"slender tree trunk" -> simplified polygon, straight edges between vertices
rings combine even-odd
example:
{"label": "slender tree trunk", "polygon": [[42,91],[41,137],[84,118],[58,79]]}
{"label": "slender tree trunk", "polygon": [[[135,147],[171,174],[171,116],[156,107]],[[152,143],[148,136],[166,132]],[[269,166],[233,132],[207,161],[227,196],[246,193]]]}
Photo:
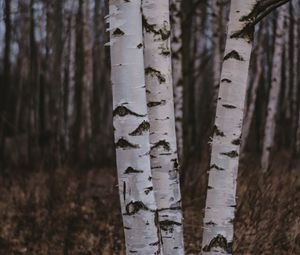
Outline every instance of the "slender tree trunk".
{"label": "slender tree trunk", "polygon": [[87,146],[89,145],[89,140],[91,137],[92,130],[91,125],[91,105],[92,83],[93,72],[92,55],[92,40],[90,28],[90,10],[89,12],[90,0],[84,0],[83,5],[83,33],[84,55],[84,69],[82,97],[83,101],[83,116],[82,125],[83,123],[82,136],[84,141]]}
{"label": "slender tree trunk", "polygon": [[69,49],[68,72],[68,87],[67,110],[67,127],[68,133],[66,137],[67,140],[66,143],[67,152],[68,150],[70,153],[71,147],[71,141],[73,137],[73,133],[72,135],[71,132],[74,126],[75,120],[75,81],[76,59],[76,29],[75,31],[76,23],[76,15],[74,15],[75,11],[78,7],[76,3],[78,2],[73,2],[73,4],[70,12],[69,25]]}
{"label": "slender tree trunk", "polygon": [[230,14],[224,60],[222,69],[220,86],[215,123],[215,130],[212,143],[211,161],[205,211],[204,223],[203,242],[202,241],[203,254],[232,254],[233,229],[233,225],[236,202],[236,183],[238,167],[240,142],[248,74],[252,42],[253,30],[247,28],[248,22],[252,22],[249,17],[256,2],[255,0],[244,1],[236,0],[232,0]]}
{"label": "slender tree trunk", "polygon": [[117,0],[111,0],[109,3],[110,39],[111,53],[111,74],[113,90],[113,122],[114,128],[117,163],[119,188],[125,235],[126,245],[126,254],[133,254],[148,255],[159,254],[160,249],[158,236],[157,217],[157,212],[153,189],[150,161],[150,157],[149,130],[150,126],[147,115],[147,106],[145,84],[143,53],[142,21],[141,12],[141,0],[133,0],[129,1]]}
{"label": "slender tree trunk", "polygon": [[215,113],[217,102],[219,87],[220,80],[221,66],[221,57],[222,59],[221,50],[221,43],[222,37],[221,33],[222,25],[222,13],[221,4],[220,0],[212,0],[212,18],[213,40],[213,90],[212,107],[214,113]]}
{"label": "slender tree trunk", "polygon": [[11,63],[10,59],[11,55],[11,30],[12,32],[11,23],[11,0],[5,0],[4,5],[4,19],[5,25],[4,48],[3,71],[4,75],[3,76],[3,80],[0,85],[1,85],[0,90],[1,88],[0,99],[0,150],[4,151],[5,138],[8,126],[9,121],[8,120],[8,105],[10,94]]}
{"label": "slender tree trunk", "polygon": [[292,106],[293,111],[292,112],[293,116],[297,116],[292,120],[296,121],[296,140],[295,151],[297,155],[300,155],[300,119],[299,102],[297,105],[297,94],[299,99],[299,92],[300,88],[299,87],[300,77],[299,73],[300,57],[300,45],[299,41],[300,37],[300,4],[298,1],[294,1],[296,2],[293,2],[293,15],[294,19],[293,30],[293,81],[293,108]]}
{"label": "slender tree trunk", "polygon": [[171,25],[172,39],[171,43],[172,57],[172,69],[173,79],[174,95],[175,113],[175,117],[176,135],[177,141],[178,155],[180,162],[182,162],[183,152],[183,81],[182,77],[183,73],[182,68],[182,45],[181,14],[181,4],[182,0],[171,0],[171,18],[172,18],[171,22],[172,26]]}
{"label": "slender tree trunk", "polygon": [[179,167],[177,155],[176,137],[174,111],[172,76],[172,69],[170,37],[169,6],[169,0],[164,0],[160,1],[154,0],[143,0],[144,42],[145,68],[148,109],[150,124],[151,164],[153,179],[154,192],[158,209],[159,221],[163,250],[164,254],[184,254],[181,203],[181,198],[179,182]]}
{"label": "slender tree trunk", "polygon": [[252,86],[250,92],[250,96],[249,103],[246,107],[244,115],[243,132],[242,137],[241,148],[240,150],[242,154],[244,153],[250,132],[250,130],[254,116],[258,89],[262,78],[263,70],[263,61],[262,57],[264,52],[263,44],[264,34],[264,27],[262,27],[260,31],[260,38],[259,42],[257,46],[258,47],[256,51],[256,67],[254,75],[255,75]]}
{"label": "slender tree trunk", "polygon": [[267,115],[264,133],[263,152],[262,150],[261,166],[264,173],[269,169],[270,164],[270,160],[271,150],[274,144],[275,135],[276,127],[276,120],[278,108],[280,91],[282,78],[282,61],[284,45],[284,33],[286,32],[284,28],[285,15],[286,15],[288,9],[286,5],[280,9],[279,14],[277,21],[275,44],[273,59],[272,71],[272,75],[269,94],[269,98],[267,110]]}

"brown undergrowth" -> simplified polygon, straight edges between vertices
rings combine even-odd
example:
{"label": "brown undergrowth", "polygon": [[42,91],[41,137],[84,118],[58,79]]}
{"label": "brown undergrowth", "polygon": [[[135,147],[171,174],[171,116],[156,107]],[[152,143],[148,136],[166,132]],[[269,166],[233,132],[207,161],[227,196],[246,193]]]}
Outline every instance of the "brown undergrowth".
{"label": "brown undergrowth", "polygon": [[[95,169],[79,173],[67,168],[62,168],[51,172],[47,171],[38,171],[27,173],[18,171],[5,176],[0,176],[0,255],[15,255],[19,254],[38,255],[85,255],[94,254],[113,255],[124,254],[123,234],[121,221],[116,178],[114,169]],[[281,154],[276,159],[270,172],[266,175],[261,174],[255,159],[250,160],[241,164],[238,186],[238,203],[237,216],[235,224],[236,230],[234,249],[234,254],[278,254],[296,255],[300,254],[300,167],[292,166],[286,154]],[[193,162],[186,171],[183,190],[186,254],[199,254],[201,249],[201,225],[205,196],[205,192],[207,177],[207,162],[199,163]]]}

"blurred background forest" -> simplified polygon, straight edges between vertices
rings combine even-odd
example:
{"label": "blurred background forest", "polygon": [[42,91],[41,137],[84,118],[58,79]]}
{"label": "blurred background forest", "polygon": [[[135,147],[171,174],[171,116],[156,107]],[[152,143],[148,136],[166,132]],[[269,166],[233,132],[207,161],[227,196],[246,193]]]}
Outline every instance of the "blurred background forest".
{"label": "blurred background forest", "polygon": [[[0,0],[0,212],[0,254],[123,254],[122,229],[118,227],[120,221],[114,164],[114,158],[109,48],[103,45],[109,41],[105,20],[108,6],[107,0]],[[278,11],[273,12],[256,27],[251,65],[246,109],[254,108],[248,130],[249,135],[244,139],[238,194],[239,200],[235,254],[300,254],[300,204],[299,200],[300,182],[299,176],[300,128],[300,49],[300,10],[297,0],[288,3],[283,44],[282,64],[280,99],[276,119],[276,134],[271,171],[264,177],[259,170],[259,157],[262,146],[272,73],[275,34]],[[229,0],[218,1],[220,8],[217,14],[213,8],[213,0],[183,0],[181,8],[182,27],[183,93],[183,107],[184,151],[182,173],[186,226],[187,254],[197,254],[201,241],[201,220],[204,203],[207,177],[206,173],[209,160],[209,143],[213,130],[215,107],[216,76],[215,59],[218,50],[222,57],[225,46],[226,30],[229,8]],[[258,176],[267,183],[264,191],[258,189]]]}

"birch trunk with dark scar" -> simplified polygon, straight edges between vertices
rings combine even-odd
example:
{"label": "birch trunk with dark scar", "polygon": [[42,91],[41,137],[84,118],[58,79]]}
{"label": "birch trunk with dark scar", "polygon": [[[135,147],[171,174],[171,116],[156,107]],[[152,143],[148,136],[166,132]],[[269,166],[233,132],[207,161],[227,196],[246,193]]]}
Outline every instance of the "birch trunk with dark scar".
{"label": "birch trunk with dark scar", "polygon": [[154,196],[150,163],[149,123],[147,115],[146,93],[145,84],[143,53],[143,47],[139,47],[143,44],[142,29],[141,0],[132,0],[128,1],[120,0],[110,0],[109,5],[109,10],[111,58],[111,75],[113,90],[113,120],[116,150],[119,190],[125,235],[126,247],[126,254],[134,254],[147,255],[160,254],[160,242],[158,237],[157,216],[157,210]]}
{"label": "birch trunk with dark scar", "polygon": [[172,20],[171,21],[171,38],[172,60],[172,71],[174,94],[175,118],[176,135],[177,141],[177,146],[179,161],[182,162],[183,152],[183,91],[183,82],[182,78],[183,74],[182,65],[182,42],[181,35],[182,37],[181,20],[181,0],[171,0],[171,16]]}
{"label": "birch trunk with dark scar", "polygon": [[213,94],[212,103],[214,113],[215,111],[217,103],[220,79],[221,67],[221,57],[222,59],[221,52],[221,30],[222,24],[221,26],[222,21],[221,4],[219,0],[212,0],[212,8],[213,12],[212,17],[213,39],[213,87]]}
{"label": "birch trunk with dark scar", "polygon": [[252,20],[246,18],[251,12],[256,3],[256,0],[243,1],[237,0],[231,0],[231,6],[224,60],[221,74],[221,78],[215,123],[215,131],[212,142],[211,165],[209,172],[209,177],[204,222],[204,226],[202,246],[203,254],[232,254],[233,229],[233,225],[236,203],[236,182],[238,167],[240,142],[244,107],[249,65],[252,43],[253,30],[249,29],[245,29]]}
{"label": "birch trunk with dark scar", "polygon": [[249,103],[246,107],[245,111],[244,123],[243,123],[241,148],[240,150],[242,155],[245,150],[245,149],[248,139],[250,132],[250,130],[254,115],[256,102],[258,88],[263,74],[262,58],[264,51],[263,45],[264,35],[264,24],[262,24],[262,26],[260,30],[260,39],[257,47],[258,47],[256,51],[256,66],[255,75],[252,86],[250,92],[250,96]]}
{"label": "birch trunk with dark scar", "polygon": [[179,181],[179,168],[177,155],[173,97],[172,76],[172,70],[170,36],[169,7],[169,0],[164,0],[160,1],[154,0],[143,0],[144,44],[144,53],[146,72],[146,82],[148,109],[150,124],[151,164],[153,179],[154,192],[157,205],[163,254],[184,254],[182,222],[181,199]]}
{"label": "birch trunk with dark scar", "polygon": [[287,6],[283,6],[285,7],[281,7],[277,21],[276,33],[275,40],[275,45],[273,59],[272,72],[268,103],[267,110],[267,115],[265,127],[264,131],[264,135],[262,155],[261,162],[262,171],[265,172],[269,169],[270,164],[270,160],[271,150],[273,146],[274,142],[276,127],[276,119],[281,85],[282,75],[282,61],[284,46],[284,35],[285,31],[284,27],[285,17],[288,10]]}

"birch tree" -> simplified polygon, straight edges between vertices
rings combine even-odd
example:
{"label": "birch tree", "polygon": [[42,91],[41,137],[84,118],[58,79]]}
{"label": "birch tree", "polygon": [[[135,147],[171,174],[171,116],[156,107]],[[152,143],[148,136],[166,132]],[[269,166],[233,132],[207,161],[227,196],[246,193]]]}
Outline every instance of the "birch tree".
{"label": "birch tree", "polygon": [[246,1],[232,0],[231,5],[225,52],[222,69],[220,86],[212,145],[211,160],[210,168],[204,220],[204,226],[202,246],[203,254],[232,254],[233,226],[234,216],[236,204],[236,182],[237,176],[242,125],[250,58],[253,42],[253,38],[254,26],[275,7],[278,1],[262,1],[250,0]]}
{"label": "birch tree", "polygon": [[176,139],[173,96],[171,50],[170,39],[169,0],[158,1],[154,0],[143,0],[144,45],[145,68],[148,109],[150,124],[151,164],[153,179],[154,192],[157,205],[162,246],[164,254],[184,254],[182,223],[181,202],[181,198],[179,182],[179,167],[177,155]]}
{"label": "birch tree", "polygon": [[282,61],[284,46],[284,36],[285,30],[284,28],[285,16],[287,13],[289,7],[285,6],[280,9],[280,10],[277,22],[274,53],[273,57],[272,74],[270,87],[266,122],[264,132],[264,138],[262,155],[261,162],[262,171],[266,172],[270,165],[270,158],[271,150],[273,146],[274,142],[276,127],[276,121],[280,92],[282,77],[281,73],[282,69]]}
{"label": "birch tree", "polygon": [[124,227],[126,244],[126,254],[159,254],[160,249],[159,244],[157,222],[157,214],[152,182],[149,150],[150,152],[149,135],[149,130],[150,126],[147,115],[143,53],[142,21],[141,12],[141,0],[133,0],[129,1],[119,0],[110,0],[109,4],[109,8],[111,63],[111,77],[113,89],[113,121],[115,137],[119,190]]}
{"label": "birch tree", "polygon": [[171,7],[170,5],[171,13],[171,40],[172,62],[172,73],[174,92],[175,119],[176,134],[177,142],[177,146],[178,156],[181,163],[182,163],[183,151],[183,90],[183,82],[182,77],[183,73],[182,66],[182,40],[181,17],[182,17],[180,9],[181,9],[181,0],[171,0]]}

